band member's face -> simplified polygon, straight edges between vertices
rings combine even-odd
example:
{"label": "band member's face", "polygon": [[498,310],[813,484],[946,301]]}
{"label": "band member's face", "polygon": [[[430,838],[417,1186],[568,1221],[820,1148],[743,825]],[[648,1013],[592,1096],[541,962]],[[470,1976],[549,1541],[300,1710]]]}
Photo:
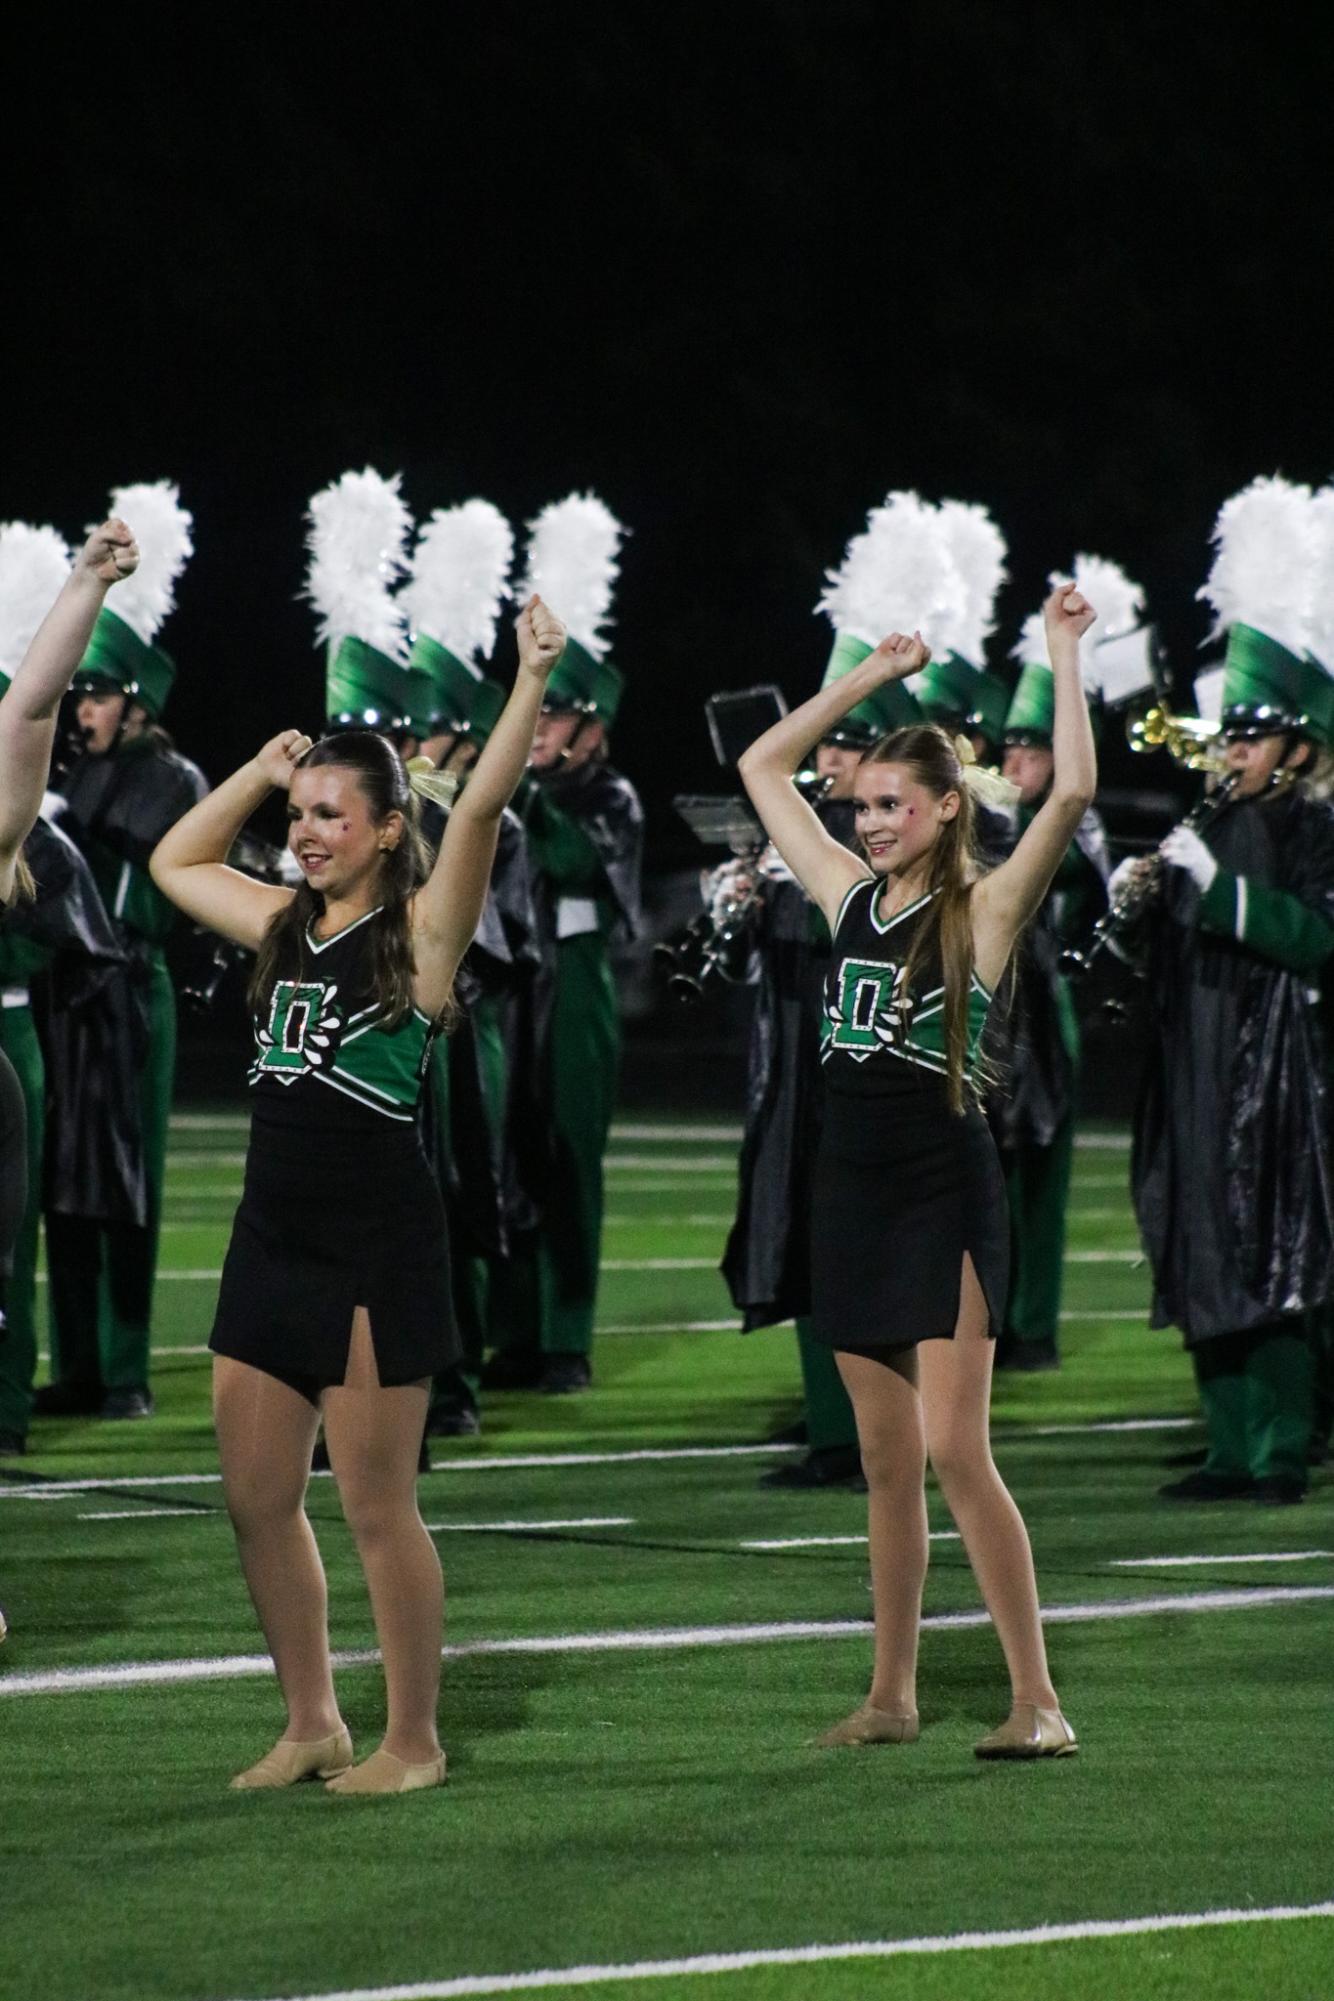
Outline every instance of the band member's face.
{"label": "band member's face", "polygon": [[[1287,737],[1281,734],[1254,738],[1231,738],[1225,744],[1225,762],[1228,771],[1239,776],[1233,796],[1237,798],[1254,797],[1266,789],[1272,776],[1283,765]],[[1298,764],[1306,762],[1308,754],[1304,747],[1290,760]]]}
{"label": "band member's face", "polygon": [[877,875],[903,875],[930,850],[943,824],[958,815],[959,793],[952,791],[938,797],[913,777],[907,766],[896,763],[861,763],[855,779],[855,826],[870,866]]}
{"label": "band member's face", "polygon": [[382,865],[382,850],[397,845],[403,834],[402,816],[393,812],[378,826],[372,819],[370,802],[353,770],[332,764],[294,772],[288,797],[289,845],[308,884],[329,899],[350,897],[373,880]]}
{"label": "band member's face", "polygon": [[529,767],[536,771],[550,770],[559,764],[574,769],[589,761],[604,741],[603,724],[596,716],[580,712],[541,713],[536,729]]}
{"label": "band member's face", "polygon": [[860,751],[831,743],[822,743],[817,747],[815,765],[817,776],[822,780],[832,780],[826,797],[832,800],[850,800],[853,796],[856,775],[860,762]]}
{"label": "band member's face", "polygon": [[1035,805],[1051,787],[1054,771],[1054,758],[1051,749],[1033,745],[1015,745],[1005,748],[1002,765],[1002,775],[1018,787],[1021,805]]}
{"label": "band member's face", "polygon": [[128,697],[118,691],[99,692],[85,691],[79,698],[76,710],[78,726],[83,734],[88,751],[96,755],[105,755],[114,747],[129,705]]}

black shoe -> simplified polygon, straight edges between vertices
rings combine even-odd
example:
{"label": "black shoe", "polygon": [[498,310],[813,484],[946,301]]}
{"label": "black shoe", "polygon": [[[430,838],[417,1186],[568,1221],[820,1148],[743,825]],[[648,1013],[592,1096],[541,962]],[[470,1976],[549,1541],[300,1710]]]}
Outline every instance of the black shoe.
{"label": "black shoe", "polygon": [[479,1379],[481,1387],[488,1390],[513,1391],[537,1388],[543,1377],[547,1359],[541,1351],[509,1347],[496,1350],[483,1364]]}
{"label": "black shoe", "polygon": [[804,1445],[808,1443],[808,1423],[803,1417],[786,1427],[771,1434],[766,1442],[777,1445]]}
{"label": "black shoe", "polygon": [[26,1451],[26,1438],[24,1434],[8,1430],[0,1430],[0,1459],[23,1456]]}
{"label": "black shoe", "polygon": [[759,1484],[768,1488],[795,1489],[839,1487],[865,1492],[866,1486],[858,1447],[815,1448],[802,1458],[776,1467],[762,1475]]}
{"label": "black shoe", "polygon": [[463,1405],[441,1406],[431,1411],[427,1422],[425,1436],[430,1437],[466,1437],[479,1435],[481,1428],[480,1416],[476,1408]]}
{"label": "black shoe", "polygon": [[1199,1448],[1174,1453],[1164,1458],[1161,1463],[1166,1468],[1170,1469],[1203,1467],[1209,1454],[1207,1448]]}
{"label": "black shoe", "polygon": [[1268,1476],[1255,1481],[1253,1497],[1258,1505],[1294,1505],[1302,1502],[1306,1497],[1306,1484],[1295,1476]]}
{"label": "black shoe", "polygon": [[34,1415],[44,1417],[94,1416],[102,1412],[107,1393],[99,1383],[58,1381],[37,1389],[33,1401]]}
{"label": "black shoe", "polygon": [[145,1387],[134,1387],[108,1391],[98,1414],[105,1420],[131,1420],[149,1418],[154,1412],[153,1398]]}
{"label": "black shoe", "polygon": [[1053,1346],[1015,1342],[995,1358],[996,1366],[1020,1372],[1039,1372],[1060,1370],[1059,1355]]}
{"label": "black shoe", "polygon": [[1256,1497],[1256,1482],[1248,1475],[1221,1475],[1202,1469],[1178,1481],[1166,1484],[1159,1489],[1159,1496],[1168,1500],[1186,1502],[1207,1502]]}
{"label": "black shoe", "polygon": [[549,1354],[538,1385],[539,1391],[550,1396],[577,1393],[591,1386],[591,1365],[587,1356],[579,1353],[557,1353]]}
{"label": "black shoe", "polygon": [[1326,1464],[1330,1456],[1330,1441],[1326,1438],[1313,1438],[1308,1448],[1307,1455],[1307,1466],[1318,1467]]}

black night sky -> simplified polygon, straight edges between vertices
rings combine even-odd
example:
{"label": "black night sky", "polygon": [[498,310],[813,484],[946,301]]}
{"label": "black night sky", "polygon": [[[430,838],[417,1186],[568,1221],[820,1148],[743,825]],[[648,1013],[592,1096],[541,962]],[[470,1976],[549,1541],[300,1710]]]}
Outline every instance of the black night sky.
{"label": "black night sky", "polygon": [[1330,14],[1198,4],[1089,10],[964,1],[528,7],[491,5],[223,12],[155,9],[27,27],[7,44],[7,415],[0,516],[55,521],[70,537],[100,513],[110,484],[170,475],[196,516],[196,554],[163,641],[182,669],[168,723],[214,779],[280,726],[319,722],[323,667],[300,590],[307,497],[349,466],[401,472],[415,514],[482,493],[519,523],[571,487],[593,487],[629,525],[613,652],[631,680],[615,757],[644,787],[660,859],[679,849],[666,808],[672,790],[711,782],[700,701],[712,688],[774,677],[795,701],[816,683],[828,629],[810,615],[824,571],[890,486],[987,502],[1012,545],[1001,644],[1076,547],[1111,555],[1144,584],[1177,669],[1187,667],[1208,625],[1194,598],[1219,502],[1262,470],[1323,482],[1334,469],[1330,392],[1329,103],[1334,27]]}

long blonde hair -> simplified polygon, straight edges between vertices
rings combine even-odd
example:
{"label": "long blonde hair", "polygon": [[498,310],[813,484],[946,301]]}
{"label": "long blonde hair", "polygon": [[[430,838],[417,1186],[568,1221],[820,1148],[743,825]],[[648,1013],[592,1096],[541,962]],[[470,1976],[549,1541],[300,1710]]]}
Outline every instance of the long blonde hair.
{"label": "long blonde hair", "polygon": [[948,1093],[952,1111],[963,1113],[967,1092],[991,1080],[981,1059],[969,1065],[969,1005],[974,966],[970,894],[982,871],[976,849],[975,804],[952,738],[936,724],[909,725],[881,738],[861,757],[862,764],[899,763],[937,799],[955,791],[959,799],[958,814],[942,823],[927,856],[926,893],[931,897],[912,943],[904,973],[904,988],[912,993],[926,962],[938,950],[942,969]]}

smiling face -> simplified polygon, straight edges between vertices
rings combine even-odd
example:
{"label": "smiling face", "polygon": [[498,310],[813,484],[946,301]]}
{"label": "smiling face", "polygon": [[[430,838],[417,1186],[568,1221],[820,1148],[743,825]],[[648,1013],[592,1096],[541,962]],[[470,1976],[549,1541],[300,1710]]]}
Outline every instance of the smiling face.
{"label": "smiling face", "polygon": [[910,766],[900,763],[866,763],[859,765],[855,781],[855,827],[870,866],[877,875],[905,875],[930,852],[943,825],[957,817],[960,801],[957,790],[937,795],[913,776]]}
{"label": "smiling face", "polygon": [[364,892],[372,895],[381,870],[383,852],[396,846],[403,833],[402,815],[393,811],[378,825],[372,817],[371,803],[353,770],[345,766],[326,764],[294,772],[290,785],[288,808],[288,843],[308,884],[329,900],[346,900]]}

